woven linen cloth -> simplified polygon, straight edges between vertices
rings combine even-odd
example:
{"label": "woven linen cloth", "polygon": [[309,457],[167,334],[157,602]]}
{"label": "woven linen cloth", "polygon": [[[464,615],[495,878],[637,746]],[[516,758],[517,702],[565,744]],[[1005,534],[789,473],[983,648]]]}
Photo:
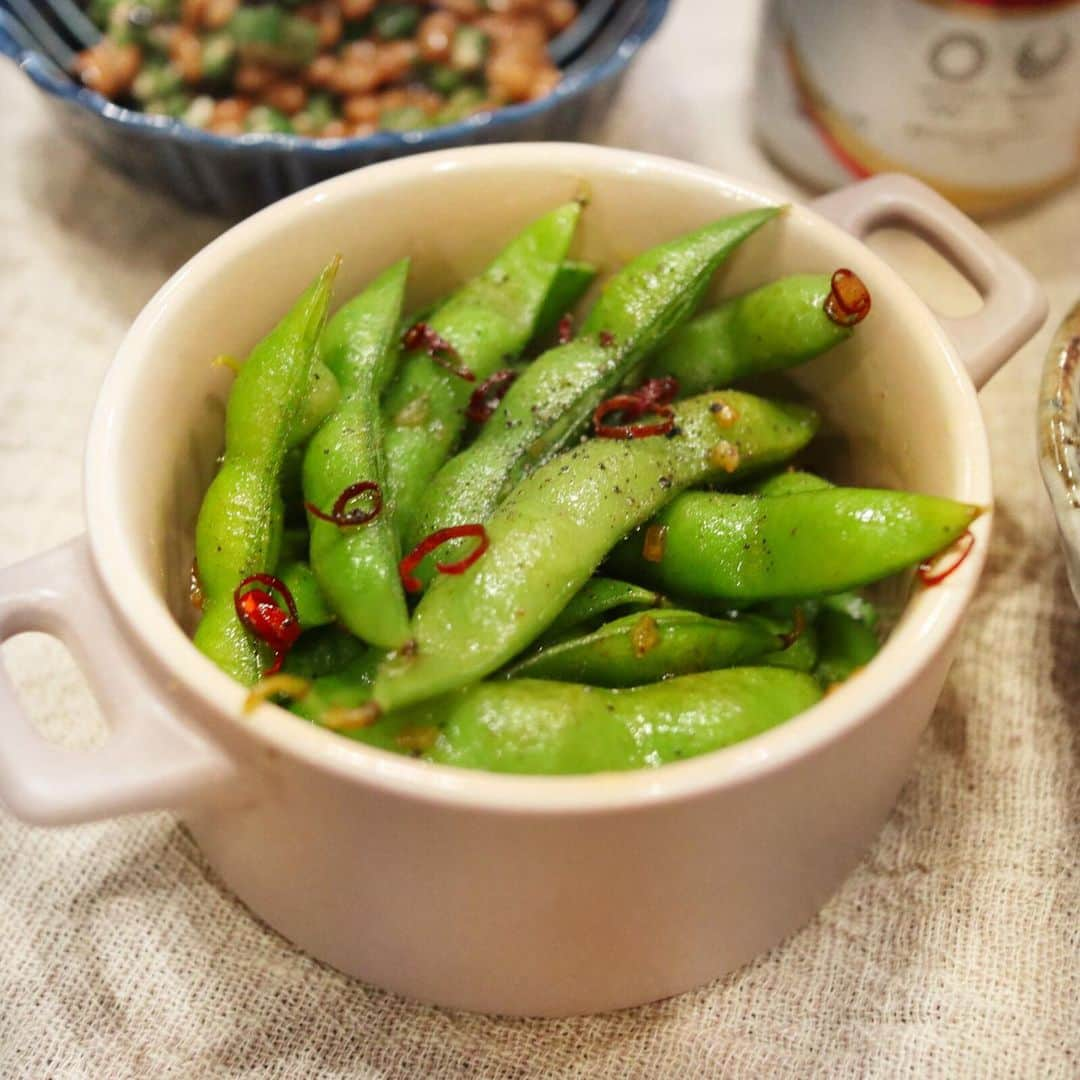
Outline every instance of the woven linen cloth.
{"label": "woven linen cloth", "polygon": [[[694,993],[622,1013],[561,1021],[506,1020],[419,1006],[340,975],[302,955],[256,920],[214,880],[177,820],[165,813],[62,830],[29,829],[0,813],[0,1076],[7,1077],[563,1077],[1080,1077],[1080,615],[1068,592],[1056,532],[1035,464],[1034,406],[1048,327],[983,393],[1000,504],[993,550],[946,689],[892,817],[860,865],[811,924],[745,968]],[[161,282],[224,225],[188,213],[108,172],[58,135],[26,81],[6,65],[0,77],[0,426],[0,566],[41,551],[81,531],[81,448],[97,386],[124,329]],[[725,44],[713,32],[710,0],[685,0],[626,88],[607,139],[680,156],[781,185],[745,136],[744,96],[754,5],[734,11]],[[1051,296],[1053,321],[1080,295],[1080,196],[1074,190],[991,229],[995,237],[1039,275]],[[101,736],[83,687],[54,642],[22,637],[3,653],[38,721],[55,737],[79,743]]]}

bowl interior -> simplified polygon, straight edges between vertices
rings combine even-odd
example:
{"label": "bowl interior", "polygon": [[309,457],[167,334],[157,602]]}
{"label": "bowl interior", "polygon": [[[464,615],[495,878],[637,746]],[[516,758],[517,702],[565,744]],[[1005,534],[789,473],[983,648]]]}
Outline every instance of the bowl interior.
{"label": "bowl interior", "polygon": [[[175,670],[210,680],[206,662],[179,637],[178,625],[191,625],[188,589],[194,519],[223,443],[223,403],[233,375],[211,361],[221,353],[243,355],[274,323],[333,253],[345,255],[336,298],[350,297],[389,263],[407,254],[413,259],[409,303],[418,308],[480,268],[520,227],[565,199],[588,196],[575,253],[610,272],[645,248],[719,217],[768,201],[703,170],[627,153],[549,145],[450,152],[397,162],[340,178],[278,204],[229,231],[182,269],[142,313],[109,374],[88,448],[87,487],[91,537],[111,590],[131,622]],[[808,396],[826,415],[824,447],[832,475],[843,482],[903,488],[986,503],[990,496],[984,436],[971,387],[929,311],[877,255],[807,211],[795,207],[751,237],[717,278],[715,293],[725,296],[789,273],[852,268],[866,280],[874,300],[872,313],[849,342],[792,375],[792,392]],[[938,589],[919,593],[899,618],[915,628],[940,608],[950,589],[971,589],[963,572]]]}

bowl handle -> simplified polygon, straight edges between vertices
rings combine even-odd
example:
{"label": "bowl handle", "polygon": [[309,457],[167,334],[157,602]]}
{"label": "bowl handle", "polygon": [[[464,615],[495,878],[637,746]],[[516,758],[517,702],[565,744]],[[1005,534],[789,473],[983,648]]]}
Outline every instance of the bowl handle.
{"label": "bowl handle", "polygon": [[922,238],[947,258],[972,283],[984,301],[978,312],[963,318],[937,317],[978,389],[1040,328],[1048,312],[1047,299],[1033,275],[947,200],[916,179],[901,174],[883,174],[823,196],[810,204],[813,209],[862,241],[880,227],[904,227]]}
{"label": "bowl handle", "polygon": [[48,741],[36,731],[17,698],[10,677],[0,661],[0,800],[19,818],[32,824],[53,825],[80,823],[138,811],[186,806],[206,799],[215,789],[235,783],[234,768],[224,753],[178,720],[166,690],[145,672],[133,652],[106,597],[93,564],[85,535],[46,553],[0,571],[0,643],[21,632],[40,631],[56,637],[71,651],[110,724],[110,734],[102,747],[72,750]]}

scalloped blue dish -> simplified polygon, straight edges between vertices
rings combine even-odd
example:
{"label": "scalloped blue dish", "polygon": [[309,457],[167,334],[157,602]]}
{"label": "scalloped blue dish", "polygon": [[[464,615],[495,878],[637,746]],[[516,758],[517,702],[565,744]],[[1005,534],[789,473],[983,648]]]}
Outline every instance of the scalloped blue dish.
{"label": "scalloped blue dish", "polygon": [[670,0],[642,0],[638,16],[615,48],[592,65],[571,64],[558,88],[545,99],[474,116],[463,122],[417,132],[382,132],[361,138],[318,140],[291,135],[254,133],[230,138],[190,127],[174,119],[140,113],[119,106],[77,84],[44,54],[28,47],[11,13],[0,2],[0,53],[11,58],[44,93],[61,125],[114,167],[139,182],[168,192],[190,207],[236,217],[246,215],[282,197],[337,174],[388,159],[421,152],[484,143],[548,140],[579,140],[609,106],[633,58],[658,29],[667,12]]}

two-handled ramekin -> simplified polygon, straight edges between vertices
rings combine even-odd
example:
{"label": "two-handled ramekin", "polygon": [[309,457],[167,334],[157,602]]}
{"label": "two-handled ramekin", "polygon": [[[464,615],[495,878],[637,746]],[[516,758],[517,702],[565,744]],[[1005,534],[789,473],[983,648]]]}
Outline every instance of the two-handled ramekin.
{"label": "two-handled ramekin", "polygon": [[[342,298],[403,253],[414,256],[413,302],[422,303],[476,268],[513,232],[557,202],[588,190],[579,254],[610,269],[649,245],[736,210],[774,200],[768,194],[703,169],[634,153],[576,145],[536,144],[451,151],[376,166],[304,191],[231,229],[182,268],[148,304],[123,343],[101,391],[85,454],[87,536],[0,573],[0,641],[27,629],[53,633],[71,648],[113,726],[101,748],[75,752],[43,741],[20,710],[5,674],[0,682],[0,799],[26,822],[59,825],[163,807],[177,808],[220,876],[261,917],[306,951],[347,972],[419,999],[480,1011],[551,1015],[607,1010],[674,994],[726,972],[792,932],[815,913],[870,843],[891,808],[943,684],[955,635],[987,554],[992,514],[976,521],[974,553],[942,586],[912,590],[878,659],[816,707],[775,730],[720,752],[652,771],[578,778],[518,778],[463,771],[384,754],[303,722],[273,705],[242,715],[245,691],[206,660],[189,642],[188,578],[193,521],[219,452],[228,373],[208,361],[219,353],[241,354],[269,327],[332,252],[343,251]],[[992,505],[987,441],[974,390],[1042,323],[1046,305],[1033,279],[963,216],[914,180],[883,176],[790,211],[752,238],[725,269],[719,287],[728,293],[792,272],[852,267],[873,291],[873,312],[848,344],[799,370],[794,380],[826,416],[834,474],[850,482],[892,485]],[[939,320],[861,239],[883,224],[909,228],[946,252],[983,295],[984,307],[967,320]]]}

